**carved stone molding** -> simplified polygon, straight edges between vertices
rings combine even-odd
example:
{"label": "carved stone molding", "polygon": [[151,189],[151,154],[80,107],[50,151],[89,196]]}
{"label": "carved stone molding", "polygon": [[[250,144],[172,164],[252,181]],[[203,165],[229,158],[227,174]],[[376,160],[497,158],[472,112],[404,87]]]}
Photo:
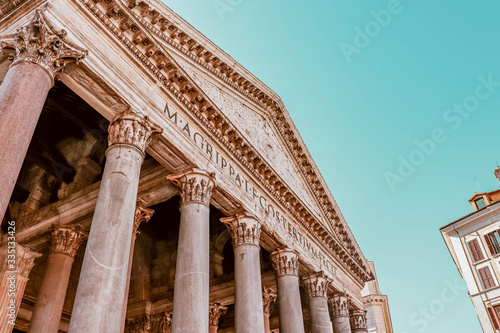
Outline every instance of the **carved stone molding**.
{"label": "carved stone molding", "polygon": [[329,306],[331,313],[332,318],[344,317],[348,317],[349,315],[349,299],[347,295],[343,293],[338,293],[328,300]]}
{"label": "carved stone molding", "polygon": [[154,210],[144,207],[144,204],[140,202],[137,202],[136,207],[134,219],[133,234],[133,235],[137,235],[139,233],[138,229],[141,223],[144,222],[148,222],[154,213]]}
{"label": "carved stone molding", "polygon": [[14,65],[20,62],[30,62],[35,63],[43,67],[48,73],[53,81],[59,78],[66,64],[72,62],[80,63],[89,52],[77,46],[66,39],[67,32],[64,30],[57,31],[47,20],[41,9],[37,9],[33,18],[27,25],[22,27],[14,34],[5,37],[0,40],[0,46],[4,53],[8,54]]}
{"label": "carved stone molding", "polygon": [[367,332],[367,328],[366,311],[364,310],[357,310],[359,311],[354,311],[350,318],[350,322],[351,328],[353,332]]}
{"label": "carved stone molding", "polygon": [[214,303],[210,306],[209,313],[209,325],[218,327],[218,325],[220,317],[226,313],[228,308],[224,306],[220,303]]}
{"label": "carved stone molding", "polygon": [[74,258],[80,246],[88,236],[88,233],[78,227],[58,227],[54,228],[51,234],[50,249],[50,254],[56,253],[60,253],[68,255]]}
{"label": "carved stone molding", "polygon": [[327,298],[327,293],[329,284],[331,283],[331,279],[326,277],[323,271],[319,271],[321,272],[314,273],[308,276],[303,278],[303,285],[310,299],[312,298],[321,297]]}
{"label": "carved stone molding", "polygon": [[159,314],[151,316],[150,323],[150,331],[148,332],[155,333],[169,333],[171,332],[172,322],[172,317],[170,313],[169,313],[164,312]]}
{"label": "carved stone molding", "polygon": [[170,313],[163,312],[163,313],[152,315],[150,316],[146,314],[137,317],[131,320],[127,320],[127,333],[171,333],[172,318]]}
{"label": "carved stone molding", "polygon": [[260,242],[261,224],[256,218],[250,215],[244,214],[240,214],[232,217],[228,217],[222,218],[219,220],[226,225],[231,233],[233,244],[234,247],[247,244],[259,246]]}
{"label": "carved stone molding", "polygon": [[181,205],[195,203],[204,205],[208,207],[210,203],[212,192],[215,187],[214,175],[200,169],[195,168],[185,173],[174,175],[168,175],[166,179],[172,182],[181,189],[180,193],[181,199]]}
{"label": "carved stone molding", "polygon": [[141,151],[143,156],[149,143],[154,135],[163,133],[163,129],[149,121],[147,117],[142,117],[130,111],[127,111],[115,116],[113,120],[110,124],[108,130],[109,131],[108,142],[109,147],[118,144],[122,144],[134,146]]}
{"label": "carved stone molding", "polygon": [[[34,260],[42,256],[42,254],[33,251],[28,248],[23,246],[18,243],[15,243],[14,247],[6,246],[0,248],[0,272],[4,273],[8,271],[17,271],[17,276],[23,278],[28,279],[30,272],[34,265]],[[10,255],[15,254],[15,262],[10,261],[8,260],[12,260],[12,257],[9,258],[9,253]],[[12,251],[15,247],[15,251],[13,254]]]}
{"label": "carved stone molding", "polygon": [[271,259],[275,270],[278,277],[286,275],[293,275],[298,277],[298,266],[299,268],[298,252],[289,248],[281,248],[271,253]]}
{"label": "carved stone molding", "polygon": [[271,305],[276,301],[277,297],[277,293],[275,292],[270,288],[268,288],[264,287],[262,297],[263,295],[263,309],[264,315],[270,316]]}
{"label": "carved stone molding", "polygon": [[150,318],[147,314],[140,316],[133,319],[134,320],[127,321],[128,331],[130,333],[149,333],[150,331]]}

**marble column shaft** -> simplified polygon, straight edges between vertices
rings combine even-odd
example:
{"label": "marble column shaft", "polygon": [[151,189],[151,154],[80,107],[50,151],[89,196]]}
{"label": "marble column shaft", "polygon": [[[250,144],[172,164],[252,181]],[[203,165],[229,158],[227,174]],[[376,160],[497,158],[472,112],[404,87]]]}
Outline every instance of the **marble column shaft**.
{"label": "marble column shaft", "polygon": [[37,10],[33,19],[16,33],[12,35],[0,37],[0,49],[13,61],[0,87],[0,141],[2,145],[0,152],[0,186],[1,190],[0,201],[0,219],[4,216],[16,182],[48,93],[67,62],[74,61],[78,62],[85,57],[86,52],[70,43],[65,39],[66,31],[55,31],[47,22],[42,12]]}
{"label": "marble column shaft", "polygon": [[35,304],[35,307],[30,322],[29,333],[35,333],[39,332],[50,333],[57,333],[64,304],[72,266],[75,256],[79,247],[88,236],[86,232],[76,227],[60,227],[53,230],[51,236],[51,242],[48,259],[44,275]]}
{"label": "marble column shaft", "polygon": [[263,311],[260,260],[260,239],[261,223],[253,216],[243,214],[232,217],[224,218],[220,219],[228,228],[231,232],[233,244],[235,267],[234,280],[235,278],[235,333],[260,333],[264,332],[264,322]]}
{"label": "marble column shaft", "polygon": [[325,276],[324,272],[318,272],[303,278],[303,285],[309,297],[309,309],[311,329],[311,333],[333,333],[332,323],[330,319],[327,296],[328,286],[331,282],[331,280]]}
{"label": "marble column shaft", "polygon": [[278,298],[280,318],[280,333],[304,333],[304,326],[300,293],[299,285],[298,268],[299,264],[297,251],[287,248],[282,248],[272,252],[271,257],[277,277],[278,293]]}
{"label": "marble column shaft", "polygon": [[122,327],[122,318],[133,229],[135,209],[140,172],[146,148],[153,134],[160,133],[162,129],[150,124],[148,120],[129,111],[116,116],[109,126],[109,147],[106,153],[106,162],[86,248],[71,320],[69,329],[69,333],[89,332],[100,332],[119,333]]}
{"label": "marble column shaft", "polygon": [[181,202],[181,211],[174,289],[172,327],[172,333],[184,333],[205,332],[209,325],[209,272],[210,260],[209,255],[210,251],[209,242],[209,208],[211,195],[215,185],[212,175],[200,169],[193,169],[185,173],[177,175],[170,175],[166,177],[180,188]]}
{"label": "marble column shaft", "polygon": [[30,272],[34,264],[34,260],[42,255],[14,242],[8,242],[7,245],[0,248],[0,319],[0,333],[9,333],[13,330],[16,318],[23,296]]}
{"label": "marble column shaft", "polygon": [[343,293],[338,293],[329,299],[329,304],[331,311],[332,324],[334,333],[351,333],[351,328],[349,316],[349,303],[347,295]]}
{"label": "marble column shaft", "polygon": [[128,303],[128,298],[130,286],[131,274],[133,261],[133,257],[135,246],[135,242],[137,238],[137,234],[139,233],[138,228],[142,222],[148,222],[153,215],[154,211],[145,207],[142,202],[137,202],[135,212],[134,219],[134,223],[132,237],[130,252],[127,274],[127,281],[125,290],[123,310],[122,317],[122,327],[121,332],[125,329],[127,309]]}

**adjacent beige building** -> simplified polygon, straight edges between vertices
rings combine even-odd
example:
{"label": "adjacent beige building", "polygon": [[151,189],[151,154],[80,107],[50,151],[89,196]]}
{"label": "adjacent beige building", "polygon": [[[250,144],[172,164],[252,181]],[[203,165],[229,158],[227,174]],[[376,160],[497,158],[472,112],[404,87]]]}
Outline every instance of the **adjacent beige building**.
{"label": "adjacent beige building", "polygon": [[[441,228],[441,233],[453,259],[462,277],[466,282],[473,305],[476,309],[481,326],[486,333],[500,332],[500,209],[500,190],[488,192],[476,193],[468,200],[475,211]],[[500,167],[495,170],[495,176],[500,180]]]}
{"label": "adjacent beige building", "polygon": [[367,261],[278,95],[162,3],[154,0],[0,0],[0,214],[3,218],[0,252],[0,332],[58,333],[181,332],[251,332],[312,333],[392,332],[386,297],[380,295],[372,263]]}

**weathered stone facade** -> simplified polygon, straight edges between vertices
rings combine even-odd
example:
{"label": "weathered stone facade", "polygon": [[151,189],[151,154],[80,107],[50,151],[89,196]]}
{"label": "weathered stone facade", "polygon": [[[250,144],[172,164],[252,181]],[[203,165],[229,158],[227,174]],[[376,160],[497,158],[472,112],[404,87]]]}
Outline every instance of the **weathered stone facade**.
{"label": "weathered stone facade", "polygon": [[[9,241],[18,251],[17,264],[25,267],[16,275],[21,283],[14,299],[13,323],[0,320],[0,331],[43,332],[285,332],[361,332],[367,327],[361,290],[374,276],[279,97],[167,7],[154,1],[104,0],[54,0],[49,4],[41,0],[0,2],[0,135],[1,153],[0,180],[3,190],[0,199],[0,213],[4,215],[4,247],[0,247],[3,262],[1,292],[9,289]],[[0,296],[0,307],[6,310],[11,298]]]}

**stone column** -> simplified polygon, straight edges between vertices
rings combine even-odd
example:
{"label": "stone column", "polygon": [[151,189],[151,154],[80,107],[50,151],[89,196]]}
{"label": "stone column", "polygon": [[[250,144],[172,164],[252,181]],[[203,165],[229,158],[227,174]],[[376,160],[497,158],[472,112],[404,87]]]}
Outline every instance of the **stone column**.
{"label": "stone column", "polygon": [[367,333],[368,331],[367,327],[366,312],[365,310],[358,310],[353,312],[350,318],[350,322],[352,331],[352,333]]}
{"label": "stone column", "polygon": [[49,255],[43,280],[39,290],[29,328],[30,333],[44,332],[49,333],[57,333],[62,313],[73,262],[79,247],[87,237],[87,233],[77,227],[59,227],[52,230]]}
{"label": "stone column", "polygon": [[231,233],[233,244],[235,267],[234,280],[235,278],[235,331],[238,333],[245,333],[249,332],[254,333],[264,332],[264,322],[263,311],[260,260],[260,239],[261,223],[254,217],[246,214],[243,214],[232,217],[222,218],[221,221],[227,226]]}
{"label": "stone column", "polygon": [[299,266],[298,253],[290,248],[282,248],[271,253],[271,258],[277,276],[280,330],[280,333],[304,333],[304,326],[299,286],[298,268]]}
{"label": "stone column", "polygon": [[303,285],[309,297],[309,309],[311,328],[311,333],[333,333],[332,323],[330,319],[327,296],[328,286],[331,282],[331,280],[325,276],[324,272],[315,273],[303,278]]}
{"label": "stone column", "polygon": [[16,318],[22,299],[29,275],[34,264],[34,260],[42,255],[13,241],[9,241],[6,246],[0,248],[0,333],[9,333],[13,330]]}
{"label": "stone column", "polygon": [[125,290],[123,310],[122,317],[122,327],[120,332],[123,332],[126,321],[127,308],[128,304],[128,299],[130,284],[132,265],[133,261],[133,257],[137,235],[139,233],[138,228],[142,222],[148,222],[154,213],[154,210],[146,208],[142,202],[138,201],[136,205],[132,237],[128,267],[127,276],[127,281]]}
{"label": "stone column", "polygon": [[109,147],[106,153],[106,162],[85,253],[69,329],[69,333],[90,332],[119,332],[122,326],[123,301],[125,297],[125,292],[132,239],[135,209],[141,166],[144,159],[145,150],[152,136],[161,132],[160,128],[151,124],[147,119],[138,116],[131,112],[124,112],[114,118],[109,127]]}
{"label": "stone column", "polygon": [[209,208],[211,196],[215,183],[212,175],[200,169],[193,169],[185,173],[167,176],[167,179],[173,182],[180,188],[181,204],[180,211],[181,213],[174,288],[172,328],[172,333],[205,332],[209,324],[208,314],[209,310],[209,270],[210,260],[209,255],[210,251],[209,244]]}
{"label": "stone column", "polygon": [[264,324],[264,332],[267,333],[271,333],[270,326],[270,320],[271,304],[275,302],[277,298],[277,294],[270,288],[264,288],[262,294],[263,302]]}
{"label": "stone column", "polygon": [[215,303],[209,307],[209,333],[217,333],[218,329],[218,324],[221,316],[225,314],[227,311],[227,307],[221,305],[223,304],[219,303]]}
{"label": "stone column", "polygon": [[351,333],[351,329],[349,317],[349,305],[348,296],[343,293],[338,293],[328,300],[330,306],[333,330],[336,333]]}
{"label": "stone column", "polygon": [[34,18],[25,26],[18,30],[15,34],[0,37],[0,50],[8,56],[13,61],[0,87],[0,141],[2,145],[0,152],[0,186],[2,190],[0,196],[0,219],[4,216],[13,190],[37,123],[49,91],[68,62],[80,62],[88,52],[67,41],[65,30],[56,31],[45,18],[43,13],[40,9],[35,12]]}

